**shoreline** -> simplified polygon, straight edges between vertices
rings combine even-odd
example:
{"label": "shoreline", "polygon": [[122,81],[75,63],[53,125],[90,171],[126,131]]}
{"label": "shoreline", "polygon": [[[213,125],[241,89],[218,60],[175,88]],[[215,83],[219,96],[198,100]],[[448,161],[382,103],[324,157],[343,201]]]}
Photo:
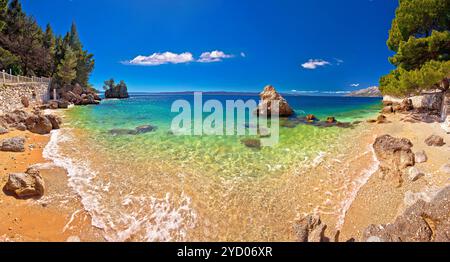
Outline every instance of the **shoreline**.
{"label": "shoreline", "polygon": [[[430,194],[436,193],[438,189],[449,185],[449,179],[445,180],[445,175],[439,173],[439,167],[450,159],[445,158],[445,152],[450,152],[450,148],[448,144],[441,148],[430,148],[425,146],[423,141],[430,132],[447,136],[439,123],[410,123],[403,121],[406,115],[400,114],[388,115],[388,123],[382,124],[371,124],[363,122],[361,128],[367,132],[359,137],[361,144],[367,146],[358,151],[362,154],[358,156],[367,155],[375,161],[375,166],[358,166],[354,171],[366,172],[356,181],[352,181],[354,189],[341,205],[341,213],[336,215],[324,215],[324,222],[331,222],[329,226],[336,225],[336,229],[329,227],[326,235],[332,239],[333,234],[340,231],[339,241],[346,241],[350,239],[360,240],[364,229],[373,224],[385,224],[393,222],[406,208],[404,204],[406,195],[416,194],[418,198],[424,197],[419,194],[429,189]],[[4,194],[0,196],[0,232],[0,241],[48,241],[52,242],[71,241],[105,241],[101,230],[93,226],[91,217],[82,202],[82,198],[75,193],[74,185],[70,181],[70,170],[73,166],[72,161],[61,163],[62,159],[57,159],[58,150],[54,148],[57,144],[55,140],[62,130],[55,130],[49,135],[38,135],[27,132],[13,131],[1,136],[2,139],[17,136],[26,136],[26,151],[22,153],[0,153],[0,168],[8,173],[13,172],[23,172],[30,166],[38,166],[49,190],[44,197],[38,200],[20,200]],[[414,152],[425,149],[429,152],[430,161],[419,166],[427,175],[419,181],[412,183],[408,183],[398,189],[388,182],[379,178],[379,172],[372,146],[375,137],[384,134],[390,134],[395,137],[404,137],[410,139],[414,145]],[[7,175],[2,175],[0,181],[4,184],[7,179]]]}

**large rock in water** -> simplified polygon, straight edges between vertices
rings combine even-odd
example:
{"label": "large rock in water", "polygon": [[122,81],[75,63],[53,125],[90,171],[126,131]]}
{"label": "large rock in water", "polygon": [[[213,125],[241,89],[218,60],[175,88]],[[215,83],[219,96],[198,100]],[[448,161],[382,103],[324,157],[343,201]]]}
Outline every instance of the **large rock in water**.
{"label": "large rock in water", "polygon": [[25,150],[25,138],[21,137],[13,137],[15,138],[11,138],[3,140],[0,144],[0,151],[9,152],[24,152]]}
{"label": "large rock in water", "polygon": [[379,137],[378,137],[373,145],[374,150],[378,159],[380,163],[380,168],[384,176],[397,180],[400,185],[402,182],[402,176],[405,169],[411,166],[415,166],[415,156],[411,149],[413,145],[410,140],[403,138],[404,139],[395,138],[389,135],[384,135]]}
{"label": "large rock in water", "polygon": [[38,170],[33,168],[29,168],[25,173],[20,173],[10,174],[7,184],[5,185],[5,189],[7,192],[14,193],[17,197],[22,198],[39,197],[44,195],[45,190],[45,186],[43,178],[40,175]]}
{"label": "large rock in water", "polygon": [[420,200],[406,210],[402,215],[398,217],[394,223],[386,225],[371,225],[364,232],[362,241],[366,241],[370,239],[377,238],[384,242],[450,242],[450,187],[445,187],[430,203]]}
{"label": "large rock in water", "polygon": [[280,94],[276,92],[275,88],[270,85],[265,87],[263,92],[260,94],[261,102],[257,110],[258,115],[270,116],[272,113],[272,101],[279,101],[279,116],[284,117],[288,117],[293,115],[294,113],[293,109],[291,108],[287,102]]}

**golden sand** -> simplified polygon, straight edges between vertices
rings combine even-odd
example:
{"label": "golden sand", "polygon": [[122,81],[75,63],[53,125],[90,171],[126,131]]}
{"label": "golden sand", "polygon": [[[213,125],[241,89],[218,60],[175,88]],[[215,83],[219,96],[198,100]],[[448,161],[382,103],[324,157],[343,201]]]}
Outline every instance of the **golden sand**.
{"label": "golden sand", "polygon": [[[34,199],[22,200],[6,194],[3,191],[0,195],[0,241],[66,241],[70,236],[75,236],[83,241],[88,241],[101,240],[90,225],[91,223],[89,215],[83,211],[78,212],[74,214],[77,210],[82,210],[78,198],[74,197],[72,203],[64,208],[43,199],[38,200]],[[0,135],[0,139],[15,137],[19,136],[26,138],[26,151],[22,153],[0,152],[0,184],[2,188],[6,183],[8,178],[8,174],[12,173],[25,172],[28,167],[36,164],[49,164],[49,162],[43,158],[43,149],[50,139],[50,135],[37,135],[29,132],[13,131],[7,134]],[[46,165],[49,167],[42,168],[41,173],[44,179],[46,186],[46,196],[55,196],[69,192],[70,190],[67,185],[67,176],[65,170],[50,165]]]}

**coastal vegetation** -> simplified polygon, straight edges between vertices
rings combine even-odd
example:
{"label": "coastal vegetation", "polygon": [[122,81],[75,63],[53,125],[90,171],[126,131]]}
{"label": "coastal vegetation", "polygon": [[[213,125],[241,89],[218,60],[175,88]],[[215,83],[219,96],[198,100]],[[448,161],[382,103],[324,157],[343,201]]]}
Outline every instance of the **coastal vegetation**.
{"label": "coastal vegetation", "polygon": [[43,76],[53,78],[53,88],[60,88],[65,86],[78,84],[86,88],[90,88],[89,81],[89,77],[94,68],[95,63],[92,54],[85,50],[79,36],[75,22],[72,25],[70,31],[63,36],[55,34],[50,24],[43,30],[32,16],[25,15],[19,0],[0,0],[0,70],[5,70],[16,75],[35,76]]}
{"label": "coastal vegetation", "polygon": [[448,78],[450,74],[450,2],[447,0],[399,0],[399,6],[396,11],[396,16],[392,23],[387,44],[390,50],[397,53],[388,60],[397,68],[380,79],[380,90],[386,95],[402,96],[416,94],[427,89],[448,89]]}

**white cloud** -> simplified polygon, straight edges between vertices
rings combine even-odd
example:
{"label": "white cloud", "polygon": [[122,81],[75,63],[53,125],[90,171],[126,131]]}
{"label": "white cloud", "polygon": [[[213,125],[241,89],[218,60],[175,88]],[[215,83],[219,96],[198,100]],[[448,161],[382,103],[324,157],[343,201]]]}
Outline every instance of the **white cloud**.
{"label": "white cloud", "polygon": [[216,50],[211,52],[206,52],[202,53],[200,57],[197,61],[197,62],[204,63],[219,62],[223,60],[224,59],[231,58],[234,56],[232,55],[228,55],[221,51]]}
{"label": "white cloud", "polygon": [[150,66],[154,66],[166,64],[170,63],[173,64],[187,63],[193,61],[194,61],[194,59],[192,53],[188,52],[178,54],[170,52],[165,52],[163,53],[155,53],[149,56],[144,56],[140,55],[136,57],[132,60],[124,62],[126,64],[133,65]]}
{"label": "white cloud", "polygon": [[309,61],[303,64],[302,65],[303,68],[312,70],[322,66],[330,65],[331,63],[327,61],[320,59],[310,59]]}
{"label": "white cloud", "polygon": [[247,55],[243,52],[240,53],[241,57],[245,58],[246,56]]}
{"label": "white cloud", "polygon": [[356,84],[352,84],[349,86],[354,87],[358,87],[361,85],[358,83],[354,83]]}
{"label": "white cloud", "polygon": [[336,58],[335,57],[336,65],[340,66],[338,65],[340,65],[344,63],[344,61],[342,59]]}

